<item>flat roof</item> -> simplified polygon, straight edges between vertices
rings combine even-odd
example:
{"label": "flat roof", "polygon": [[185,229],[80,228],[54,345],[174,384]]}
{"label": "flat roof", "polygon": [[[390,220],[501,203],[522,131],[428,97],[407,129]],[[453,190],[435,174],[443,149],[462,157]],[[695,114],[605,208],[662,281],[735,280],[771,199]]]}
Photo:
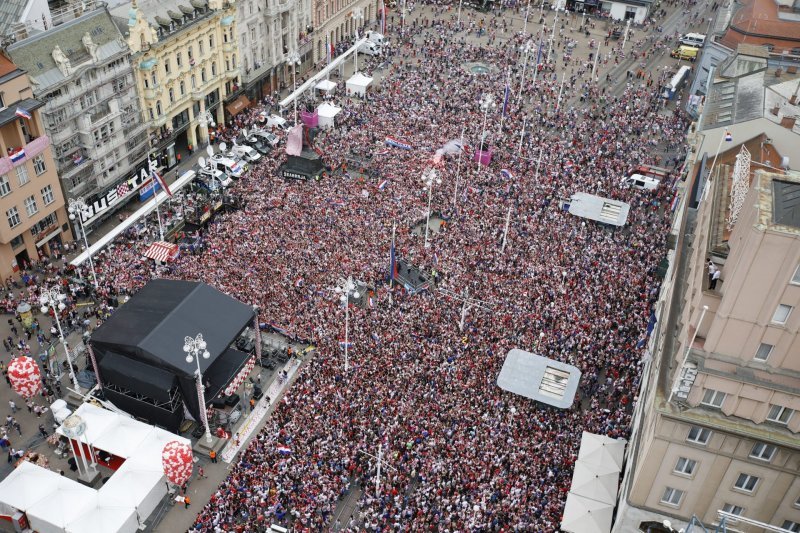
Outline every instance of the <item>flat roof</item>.
{"label": "flat roof", "polygon": [[572,195],[569,204],[568,212],[573,215],[592,220],[602,223],[617,226],[623,226],[626,224],[630,209],[630,205],[624,202],[598,196],[587,193],[578,192]]}
{"label": "flat roof", "polygon": [[519,349],[512,349],[507,355],[497,379],[497,385],[504,390],[562,409],[570,408],[574,400],[580,379],[581,373],[579,369],[571,365],[547,358]]}

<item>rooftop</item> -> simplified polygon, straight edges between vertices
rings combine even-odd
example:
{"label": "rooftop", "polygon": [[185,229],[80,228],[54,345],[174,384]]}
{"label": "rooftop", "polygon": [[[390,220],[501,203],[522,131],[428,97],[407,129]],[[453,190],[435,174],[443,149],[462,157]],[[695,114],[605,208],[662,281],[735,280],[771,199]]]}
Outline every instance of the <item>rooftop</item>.
{"label": "rooftop", "polygon": [[771,230],[800,235],[800,173],[791,171],[781,174],[763,171],[757,171],[755,185],[758,189],[758,207],[759,211],[757,220],[760,225]]}
{"label": "rooftop", "polygon": [[721,40],[723,44],[734,49],[739,43],[747,43],[757,45],[771,44],[778,50],[790,50],[794,48],[800,48],[800,22],[788,19],[784,20],[779,15],[779,8],[775,0],[743,0],[741,7],[734,13],[727,31]]}

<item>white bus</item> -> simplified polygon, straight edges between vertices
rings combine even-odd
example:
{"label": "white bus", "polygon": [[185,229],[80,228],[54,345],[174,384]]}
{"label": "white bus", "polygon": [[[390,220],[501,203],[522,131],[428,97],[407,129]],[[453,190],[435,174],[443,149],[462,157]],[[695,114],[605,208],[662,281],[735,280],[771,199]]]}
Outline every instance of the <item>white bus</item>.
{"label": "white bus", "polygon": [[668,100],[673,100],[677,94],[688,80],[691,70],[690,66],[685,65],[680,67],[677,73],[672,78],[669,83],[665,85],[663,93],[664,98]]}

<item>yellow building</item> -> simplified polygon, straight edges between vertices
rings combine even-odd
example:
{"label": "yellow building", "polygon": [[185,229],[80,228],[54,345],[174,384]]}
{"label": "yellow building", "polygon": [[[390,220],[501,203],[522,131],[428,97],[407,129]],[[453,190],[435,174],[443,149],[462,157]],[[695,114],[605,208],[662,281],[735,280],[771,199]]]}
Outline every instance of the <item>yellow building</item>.
{"label": "yellow building", "polygon": [[178,154],[207,143],[209,123],[224,124],[226,100],[228,112],[235,115],[249,103],[244,96],[235,97],[241,92],[240,73],[235,23],[235,9],[231,0],[138,0],[129,5],[114,9],[118,15],[120,10],[127,15],[128,25],[126,37],[131,52],[134,71],[144,120],[148,125],[152,154],[158,158],[161,167],[172,168],[178,161]]}

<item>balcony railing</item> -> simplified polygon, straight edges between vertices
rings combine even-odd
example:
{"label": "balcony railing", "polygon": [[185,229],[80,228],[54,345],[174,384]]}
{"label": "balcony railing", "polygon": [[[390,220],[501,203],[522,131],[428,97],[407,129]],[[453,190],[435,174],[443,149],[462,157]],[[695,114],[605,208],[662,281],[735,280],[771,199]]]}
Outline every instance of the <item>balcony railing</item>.
{"label": "balcony railing", "polygon": [[51,141],[46,135],[42,135],[27,144],[19,150],[8,156],[0,158],[0,175],[7,173],[14,168],[35,157],[45,150]]}

